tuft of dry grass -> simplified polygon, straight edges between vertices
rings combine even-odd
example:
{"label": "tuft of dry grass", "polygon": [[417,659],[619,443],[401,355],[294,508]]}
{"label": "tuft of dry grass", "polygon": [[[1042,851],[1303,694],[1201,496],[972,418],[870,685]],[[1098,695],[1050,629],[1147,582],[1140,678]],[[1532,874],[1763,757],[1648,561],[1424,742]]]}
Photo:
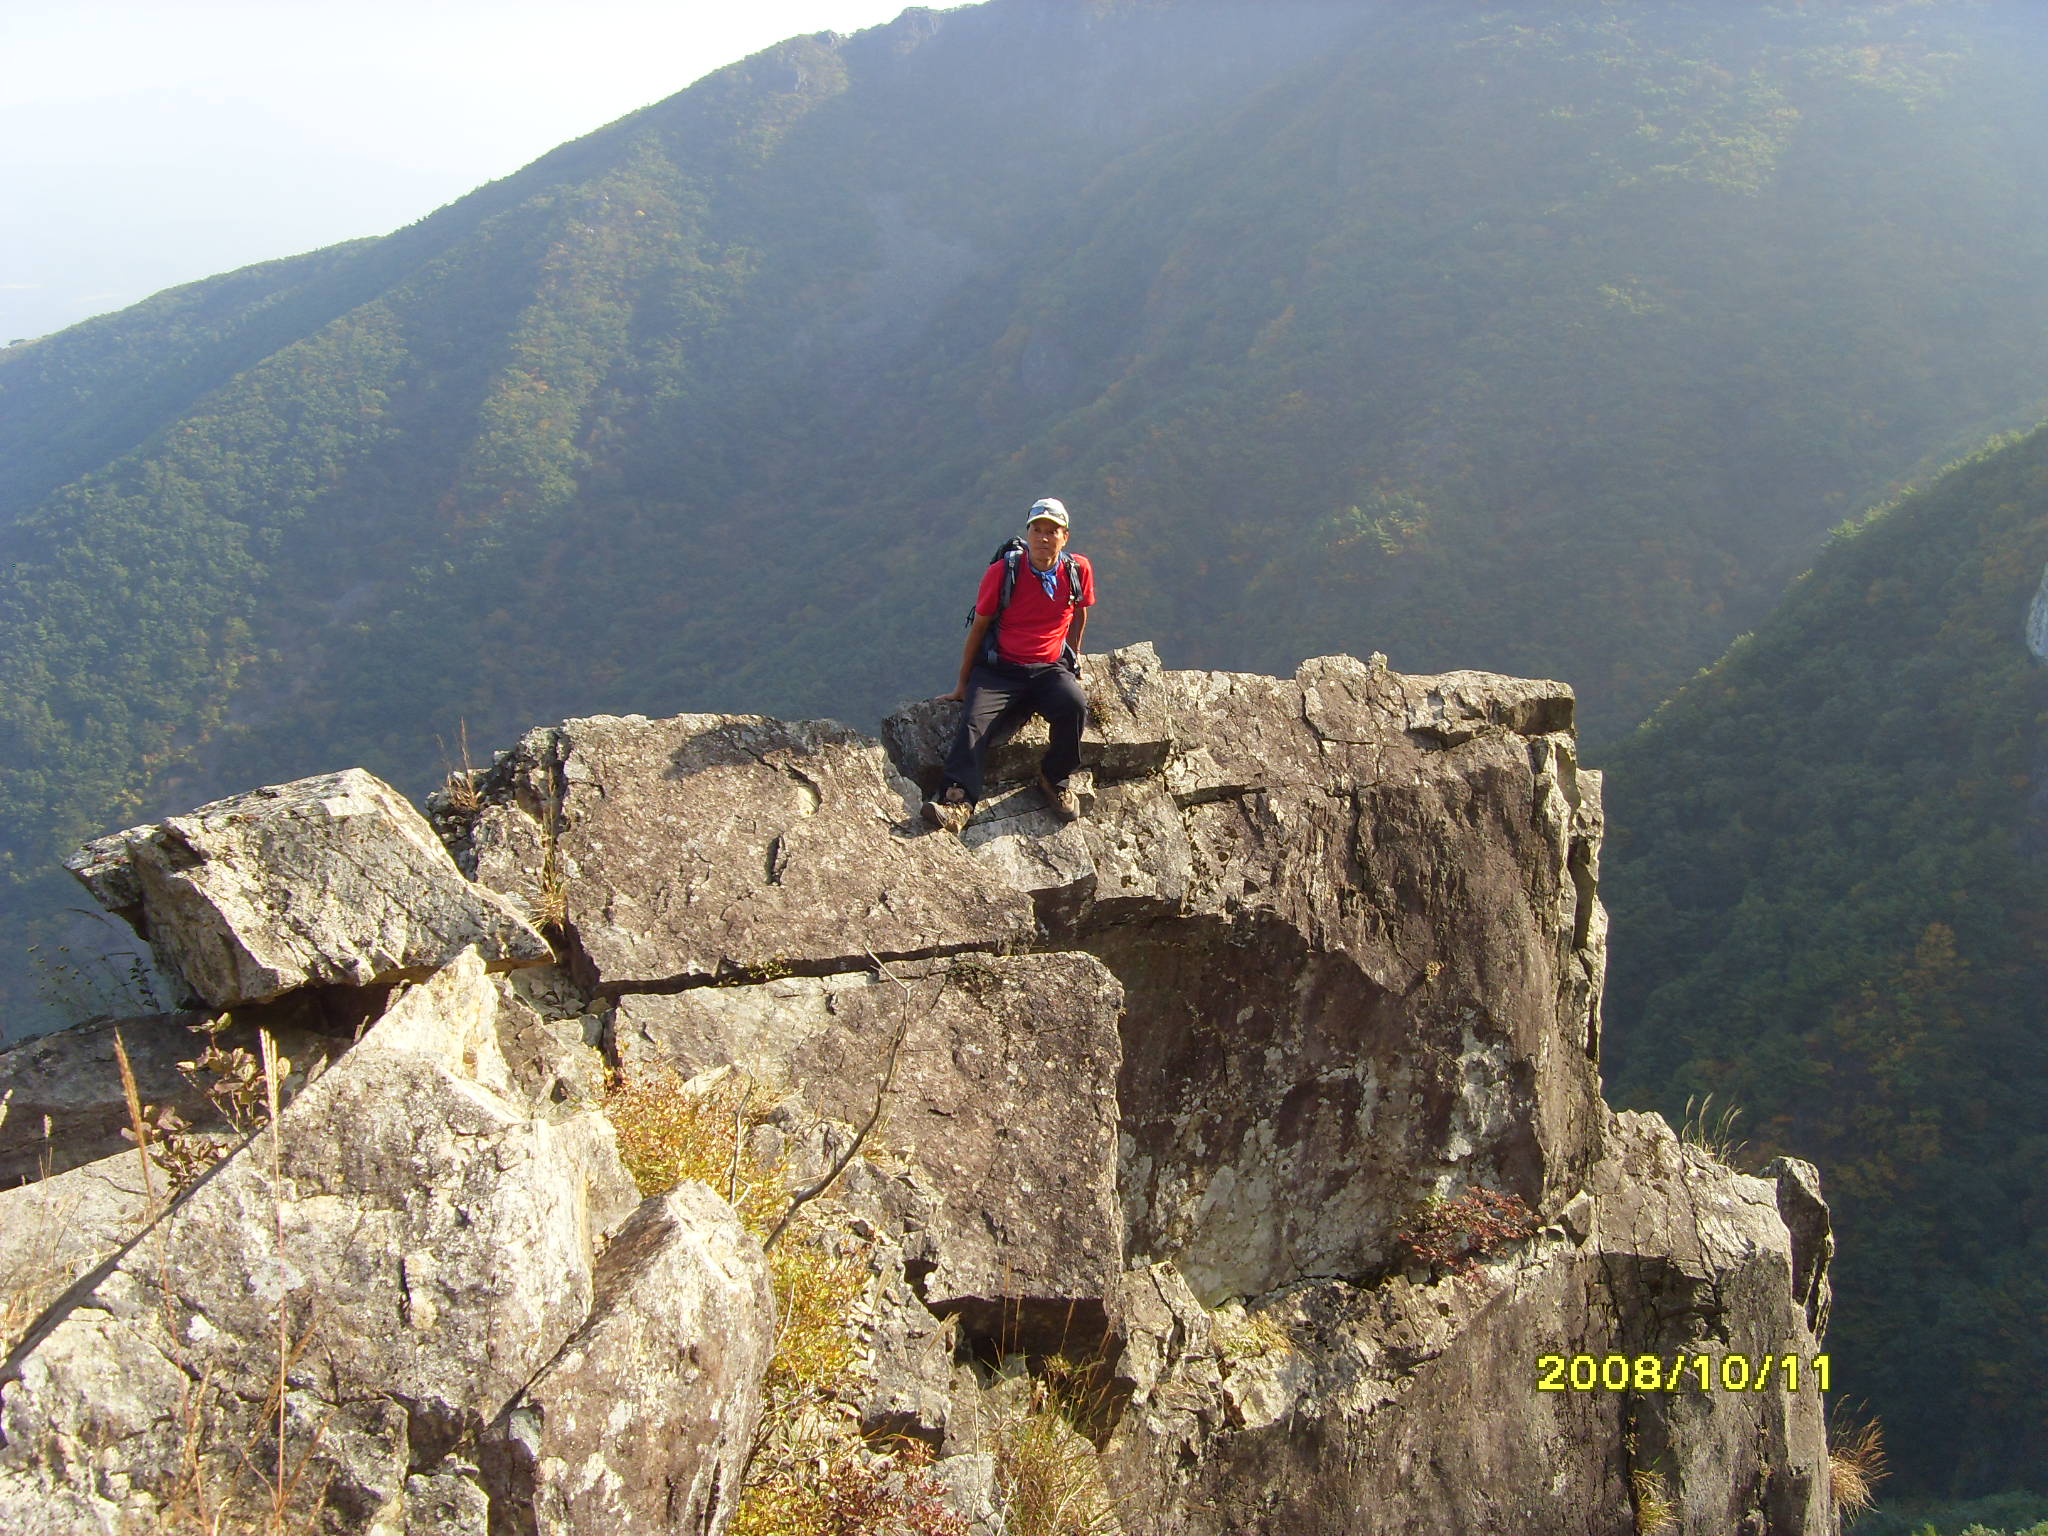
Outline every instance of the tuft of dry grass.
{"label": "tuft of dry grass", "polygon": [[1070,1422],[1073,1406],[1062,1399],[1062,1382],[1090,1379],[1096,1374],[1083,1367],[1060,1368],[1060,1362],[1051,1362],[1046,1378],[1031,1383],[1029,1392],[999,1427],[995,1439],[998,1479],[1004,1495],[1006,1529],[1010,1536],[1122,1536],[1122,1525],[1103,1479],[1096,1446]]}
{"label": "tuft of dry grass", "polygon": [[443,791],[449,806],[460,812],[469,813],[476,811],[481,805],[476,783],[481,774],[472,764],[465,718],[459,720],[458,738],[459,746],[459,766],[447,766],[447,750],[444,742],[437,735],[436,742],[444,763]]}
{"label": "tuft of dry grass", "polygon": [[766,1254],[778,1309],[775,1351],[763,1384],[764,1418],[732,1527],[735,1536],[849,1536],[898,1530],[916,1536],[952,1536],[966,1527],[953,1523],[901,1451],[884,1454],[866,1446],[838,1400],[856,1382],[866,1354],[860,1331],[872,1284],[864,1244],[837,1228],[823,1209],[793,1197],[785,1162],[763,1163],[749,1151],[749,1133],[763,1118],[752,1081],[723,1069],[688,1081],[671,1071],[615,1084],[604,1105],[618,1133],[621,1155],[643,1194],[662,1193],[684,1179],[699,1179],[729,1201],[748,1230],[764,1240],[781,1233]]}
{"label": "tuft of dry grass", "polygon": [[617,1133],[621,1157],[643,1196],[665,1193],[687,1178],[703,1182],[732,1204],[749,1230],[761,1233],[781,1214],[786,1168],[759,1164],[746,1150],[747,1132],[763,1121],[765,1109],[750,1078],[725,1068],[688,1079],[669,1069],[612,1084],[603,1106]]}
{"label": "tuft of dry grass", "polygon": [[1294,1341],[1283,1323],[1270,1312],[1252,1312],[1233,1305],[1217,1314],[1212,1337],[1217,1349],[1228,1360],[1240,1360],[1286,1355],[1294,1352]]}
{"label": "tuft of dry grass", "polygon": [[1680,1513],[1679,1503],[1670,1495],[1664,1476],[1656,1471],[1637,1469],[1631,1472],[1631,1491],[1634,1505],[1637,1536],[1662,1536],[1678,1527]]}
{"label": "tuft of dry grass", "polygon": [[531,917],[536,927],[560,931],[566,924],[568,915],[568,888],[567,877],[561,866],[559,846],[559,813],[555,800],[551,797],[543,804],[540,819],[542,858],[536,882],[536,894]]}
{"label": "tuft of dry grass", "polygon": [[1852,1519],[1875,1506],[1875,1487],[1888,1473],[1880,1422],[1872,1419],[1860,1424],[1845,1424],[1830,1437],[1829,1478],[1834,1503],[1845,1518]]}
{"label": "tuft of dry grass", "polygon": [[1714,1096],[1710,1093],[1702,1097],[1689,1097],[1685,1107],[1685,1117],[1678,1134],[1681,1142],[1696,1147],[1723,1164],[1733,1168],[1747,1147],[1747,1142],[1735,1136],[1735,1126],[1743,1114],[1739,1106],[1727,1105],[1718,1110],[1714,1110]]}
{"label": "tuft of dry grass", "polygon": [[914,1442],[901,1443],[892,1453],[875,1454],[843,1441],[800,1469],[800,1475],[750,1481],[729,1530],[731,1536],[898,1536],[973,1536],[969,1524],[943,1502],[944,1490],[928,1470],[930,1452]]}

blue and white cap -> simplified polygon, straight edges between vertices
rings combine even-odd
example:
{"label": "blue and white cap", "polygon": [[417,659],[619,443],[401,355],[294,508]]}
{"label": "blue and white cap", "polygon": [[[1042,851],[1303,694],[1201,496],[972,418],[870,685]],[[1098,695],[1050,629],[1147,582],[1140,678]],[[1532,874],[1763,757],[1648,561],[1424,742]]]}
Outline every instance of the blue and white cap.
{"label": "blue and white cap", "polygon": [[1070,528],[1069,516],[1062,502],[1054,498],[1043,498],[1033,504],[1027,517],[1027,526],[1031,522],[1043,519],[1052,521],[1064,530]]}

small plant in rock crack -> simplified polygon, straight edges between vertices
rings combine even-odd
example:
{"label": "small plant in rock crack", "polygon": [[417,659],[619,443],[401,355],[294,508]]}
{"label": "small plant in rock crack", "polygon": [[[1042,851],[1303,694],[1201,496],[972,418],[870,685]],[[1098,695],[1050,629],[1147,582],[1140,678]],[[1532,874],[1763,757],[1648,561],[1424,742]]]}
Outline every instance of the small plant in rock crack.
{"label": "small plant in rock crack", "polygon": [[1631,1472],[1631,1495],[1635,1511],[1637,1536],[1664,1536],[1678,1525],[1682,1511],[1678,1501],[1671,1496],[1664,1476],[1656,1471],[1637,1469]]}
{"label": "small plant in rock crack", "polygon": [[1230,1304],[1216,1314],[1212,1337],[1217,1349],[1227,1361],[1237,1361],[1292,1354],[1295,1348],[1294,1341],[1283,1322],[1270,1312],[1251,1312],[1239,1304]]}
{"label": "small plant in rock crack", "polygon": [[481,804],[477,786],[481,775],[472,763],[465,718],[459,721],[459,766],[449,766],[446,744],[437,735],[436,745],[442,756],[444,771],[442,790],[450,807],[459,812],[474,813]]}
{"label": "small plant in rock crack", "polygon": [[[209,1037],[198,1057],[178,1063],[179,1074],[205,1097],[217,1115],[240,1137],[250,1136],[268,1124],[269,1114],[264,1068],[256,1054],[242,1047],[223,1048],[216,1037],[232,1023],[231,1015],[225,1014],[198,1028]],[[199,1132],[173,1104],[141,1106],[138,1125],[123,1129],[124,1139],[142,1142],[151,1161],[163,1170],[174,1189],[185,1187],[219,1161],[231,1150],[230,1144]],[[291,1073],[290,1059],[277,1055],[276,1068],[281,1076]]]}
{"label": "small plant in rock crack", "polygon": [[[178,1063],[180,1075],[203,1093],[218,1114],[241,1135],[248,1135],[268,1124],[269,1116],[264,1068],[256,1054],[242,1047],[222,1048],[216,1036],[231,1023],[231,1016],[224,1014],[205,1028],[210,1038],[198,1058]],[[276,1059],[279,1076],[288,1077],[292,1069],[290,1059],[279,1055]]]}
{"label": "small plant in rock crack", "polygon": [[1538,1227],[1537,1218],[1520,1197],[1474,1186],[1456,1199],[1434,1198],[1413,1212],[1395,1232],[1395,1243],[1417,1262],[1454,1273],[1468,1271],[1481,1259],[1493,1257],[1532,1235]]}

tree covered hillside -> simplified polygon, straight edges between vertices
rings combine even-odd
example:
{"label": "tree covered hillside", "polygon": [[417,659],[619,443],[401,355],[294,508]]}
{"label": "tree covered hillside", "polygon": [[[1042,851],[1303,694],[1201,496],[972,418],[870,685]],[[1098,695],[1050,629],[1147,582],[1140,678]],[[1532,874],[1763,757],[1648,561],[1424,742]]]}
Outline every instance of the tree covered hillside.
{"label": "tree covered hillside", "polygon": [[2048,970],[2048,669],[2027,647],[2028,618],[2048,564],[2048,428],[1964,464],[1832,546],[1772,619],[1688,687],[1612,757],[1605,889],[1613,919],[1606,1069],[1610,1099],[1681,1115],[1692,1094],[1741,1107],[1753,1156],[1790,1152],[1822,1167],[1840,1238],[1831,1342],[1839,1390],[1870,1401],[1905,1485],[1969,1495],[2021,1484],[2048,1462],[2048,1037],[2041,1026]]}
{"label": "tree covered hillside", "polygon": [[870,720],[898,698],[947,684],[974,570],[1033,497],[1063,495],[1104,578],[1094,643],[1154,638],[1174,664],[1284,669],[1313,651],[1385,649],[1406,670],[1479,665],[1573,680],[1593,732],[1618,733],[1755,619],[1828,528],[1929,455],[2032,415],[2048,392],[2048,190],[2038,28],[2018,4],[1327,4],[1315,0],[993,0],[859,34],[789,42],[569,146],[396,235],[218,278],[0,355],[0,729],[0,864],[17,913],[65,900],[50,861],[83,835],[254,782],[357,763],[421,789],[464,720],[479,749],[565,713],[736,708]]}

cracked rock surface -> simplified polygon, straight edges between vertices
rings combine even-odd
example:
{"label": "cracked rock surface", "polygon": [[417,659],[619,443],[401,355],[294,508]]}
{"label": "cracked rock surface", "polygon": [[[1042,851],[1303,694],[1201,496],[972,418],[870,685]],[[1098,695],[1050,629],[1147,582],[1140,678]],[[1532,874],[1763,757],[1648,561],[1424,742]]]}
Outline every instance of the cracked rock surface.
{"label": "cracked rock surface", "polygon": [[554,895],[563,902],[585,979],[607,991],[634,991],[765,970],[847,970],[872,952],[886,959],[1021,942],[1030,936],[1030,904],[1019,892],[988,875],[958,845],[922,836],[914,796],[875,743],[831,722],[784,722],[749,716],[684,716],[657,721],[635,716],[582,719],[528,733],[482,780],[482,806],[473,816],[442,812],[465,868],[481,883],[542,905]]}
{"label": "cracked rock surface", "polygon": [[[452,1456],[534,1383],[573,1335],[591,1327],[602,1278],[598,1247],[640,1204],[605,1117],[592,1110],[534,1119],[515,1102],[496,1030],[497,992],[473,950],[398,998],[365,1038],[285,1108],[274,1131],[255,1136],[74,1288],[18,1346],[0,1375],[0,1527],[25,1530],[59,1506],[77,1509],[82,1531],[161,1519],[197,1486],[240,1490],[278,1455],[274,1383],[284,1364],[284,1453],[330,1528],[405,1527],[409,1499],[476,1512],[521,1496]],[[708,1417],[744,1426],[759,1377],[737,1367],[765,1351],[773,1327],[756,1288],[722,1308],[735,1370],[708,1372],[673,1357],[644,1391],[671,1396],[670,1420]],[[727,1240],[726,1271],[760,1273],[760,1257]]]}
{"label": "cracked rock surface", "polygon": [[164,821],[99,838],[74,854],[66,865],[105,907],[125,917],[150,944],[164,973],[181,978],[193,996],[216,1008],[260,1002],[307,985],[370,986],[423,977],[471,947],[494,968],[543,963],[552,957],[545,940],[510,902],[463,878],[421,813],[389,786],[358,768],[232,796]]}
{"label": "cracked rock surface", "polygon": [[[361,1014],[379,1020],[286,1107],[278,1151],[260,1134],[133,1239],[116,1234],[0,1371],[0,1522],[24,1530],[110,1530],[174,1500],[195,1391],[213,1396],[224,1441],[264,1453],[280,1312],[291,1344],[285,1427],[332,1487],[330,1529],[398,1531],[723,1531],[756,1424],[775,1325],[760,1247],[705,1185],[638,1202],[599,1108],[608,1074],[699,1089],[740,1082],[764,1109],[732,1119],[734,1148],[815,1195],[871,1282],[849,1319],[868,1353],[828,1411],[869,1433],[922,1441],[949,1504],[983,1536],[1004,1529],[1005,1460],[1032,1405],[1066,1404],[1055,1440],[1083,1462],[1126,1536],[1512,1531],[1624,1536],[1666,1508],[1683,1536],[1818,1536],[1833,1529],[1822,1405],[1813,1389],[1694,1390],[1687,1370],[1645,1387],[1640,1365],[1821,1353],[1834,1242],[1816,1171],[1791,1159],[1750,1178],[1600,1099],[1600,779],[1578,765],[1568,688],[1471,672],[1409,678],[1377,659],[1313,658],[1289,678],[1170,671],[1143,645],[1086,658],[1081,821],[1058,822],[1034,785],[1042,726],[993,749],[988,795],[959,837],[920,824],[958,706],[908,705],[872,740],[836,724],[744,716],[588,717],[534,730],[432,811],[461,900],[543,919],[560,963],[522,968],[469,951]],[[78,872],[113,905],[136,910],[157,843],[126,833],[91,846]],[[240,875],[270,909],[296,910],[305,861],[253,850]],[[1416,1234],[1483,1197],[1512,1220],[1458,1216],[1437,1249]]]}

